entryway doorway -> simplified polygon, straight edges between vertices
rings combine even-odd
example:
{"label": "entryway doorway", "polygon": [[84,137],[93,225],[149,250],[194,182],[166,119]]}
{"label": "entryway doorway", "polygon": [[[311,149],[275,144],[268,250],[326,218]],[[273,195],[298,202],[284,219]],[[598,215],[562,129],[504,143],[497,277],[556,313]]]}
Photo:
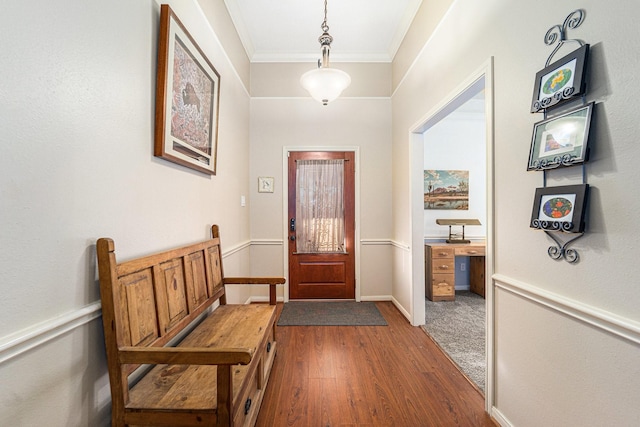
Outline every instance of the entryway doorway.
{"label": "entryway doorway", "polygon": [[[480,362],[485,366],[485,406],[488,411],[493,405],[494,339],[493,288],[492,284],[494,241],[494,188],[493,165],[494,159],[493,142],[493,58],[489,58],[476,72],[471,75],[418,122],[411,128],[411,186],[412,262],[413,285],[412,304],[412,324],[417,325],[425,325],[425,243],[432,237],[436,237],[436,233],[441,233],[444,241],[448,230],[434,231],[430,237],[426,229],[427,220],[424,207],[424,160],[425,154],[424,135],[427,131],[462,105],[484,90],[484,129],[486,145],[481,153],[474,153],[475,161],[486,163],[483,197],[486,203],[483,213],[486,219],[485,239],[486,243],[485,286],[485,302],[484,331],[479,332],[485,337],[484,359]],[[444,138],[440,143],[440,148],[447,149],[448,141]],[[450,156],[461,156],[465,153],[457,149]],[[442,170],[455,169],[452,165],[443,165]],[[468,218],[463,213],[458,218]],[[428,220],[435,223],[435,217]],[[468,262],[465,267],[468,273]]]}
{"label": "entryway doorway", "polygon": [[287,223],[289,276],[288,281],[289,299],[354,299],[356,295],[355,248],[355,153],[351,151],[288,151],[288,219]]}

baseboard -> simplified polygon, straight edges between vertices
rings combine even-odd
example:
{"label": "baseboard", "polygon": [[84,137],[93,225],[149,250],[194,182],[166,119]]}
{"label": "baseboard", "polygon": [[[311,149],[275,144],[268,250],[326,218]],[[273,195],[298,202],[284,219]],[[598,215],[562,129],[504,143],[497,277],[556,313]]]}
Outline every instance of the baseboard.
{"label": "baseboard", "polygon": [[502,427],[511,427],[513,426],[507,418],[502,414],[500,410],[495,407],[493,407],[492,406],[490,416]]}
{"label": "baseboard", "polygon": [[411,324],[411,316],[409,312],[405,310],[405,309],[393,296],[391,300],[394,305],[407,319]]}
{"label": "baseboard", "polygon": [[[259,303],[268,303],[269,301],[269,297],[267,296],[252,296],[247,299],[244,304]],[[276,297],[276,302],[284,302],[284,298],[280,296]]]}
{"label": "baseboard", "polygon": [[380,295],[378,296],[361,296],[361,301],[375,301],[373,302],[380,301],[392,301],[393,299],[391,295]]}

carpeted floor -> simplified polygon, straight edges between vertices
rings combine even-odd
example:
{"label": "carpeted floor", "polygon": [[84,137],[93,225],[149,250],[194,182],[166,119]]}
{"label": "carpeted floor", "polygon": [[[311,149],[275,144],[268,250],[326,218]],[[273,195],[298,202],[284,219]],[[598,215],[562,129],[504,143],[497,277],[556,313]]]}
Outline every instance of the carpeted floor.
{"label": "carpeted floor", "polygon": [[284,304],[282,312],[278,321],[278,326],[387,326],[386,321],[377,308],[374,302],[336,301],[327,302],[313,301],[291,301]]}
{"label": "carpeted floor", "polygon": [[470,379],[481,389],[485,390],[485,374],[486,370],[485,351],[485,300],[480,296],[468,291],[456,291],[455,301],[444,301],[438,302],[426,301],[426,315],[425,330],[440,346]]}

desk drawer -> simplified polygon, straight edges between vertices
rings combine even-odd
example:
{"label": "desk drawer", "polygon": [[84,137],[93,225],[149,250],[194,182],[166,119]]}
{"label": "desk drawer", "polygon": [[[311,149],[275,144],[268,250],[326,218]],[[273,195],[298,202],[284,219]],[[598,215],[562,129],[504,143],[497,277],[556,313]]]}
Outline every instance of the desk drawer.
{"label": "desk drawer", "polygon": [[449,258],[453,258],[454,256],[454,248],[450,247],[432,246],[431,249],[431,257],[434,261],[436,259]]}
{"label": "desk drawer", "polygon": [[453,273],[455,270],[455,258],[443,258],[441,259],[433,259],[432,264],[432,274],[447,273]]}
{"label": "desk drawer", "polygon": [[449,297],[453,298],[455,295],[455,291],[454,274],[433,274],[432,281],[432,295],[433,299],[441,299],[444,297]]}
{"label": "desk drawer", "polygon": [[455,248],[455,255],[458,256],[484,256],[486,251],[484,246],[467,246],[469,247],[465,247]]}

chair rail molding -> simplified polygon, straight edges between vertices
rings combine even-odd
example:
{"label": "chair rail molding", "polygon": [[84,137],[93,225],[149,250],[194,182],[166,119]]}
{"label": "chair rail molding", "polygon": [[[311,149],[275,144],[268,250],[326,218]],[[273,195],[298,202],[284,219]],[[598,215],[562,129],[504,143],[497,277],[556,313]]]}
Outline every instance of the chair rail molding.
{"label": "chair rail molding", "polygon": [[499,274],[494,274],[492,277],[495,287],[506,291],[564,314],[582,322],[634,343],[640,344],[640,322],[635,321],[554,293],[539,288],[518,280]]}

